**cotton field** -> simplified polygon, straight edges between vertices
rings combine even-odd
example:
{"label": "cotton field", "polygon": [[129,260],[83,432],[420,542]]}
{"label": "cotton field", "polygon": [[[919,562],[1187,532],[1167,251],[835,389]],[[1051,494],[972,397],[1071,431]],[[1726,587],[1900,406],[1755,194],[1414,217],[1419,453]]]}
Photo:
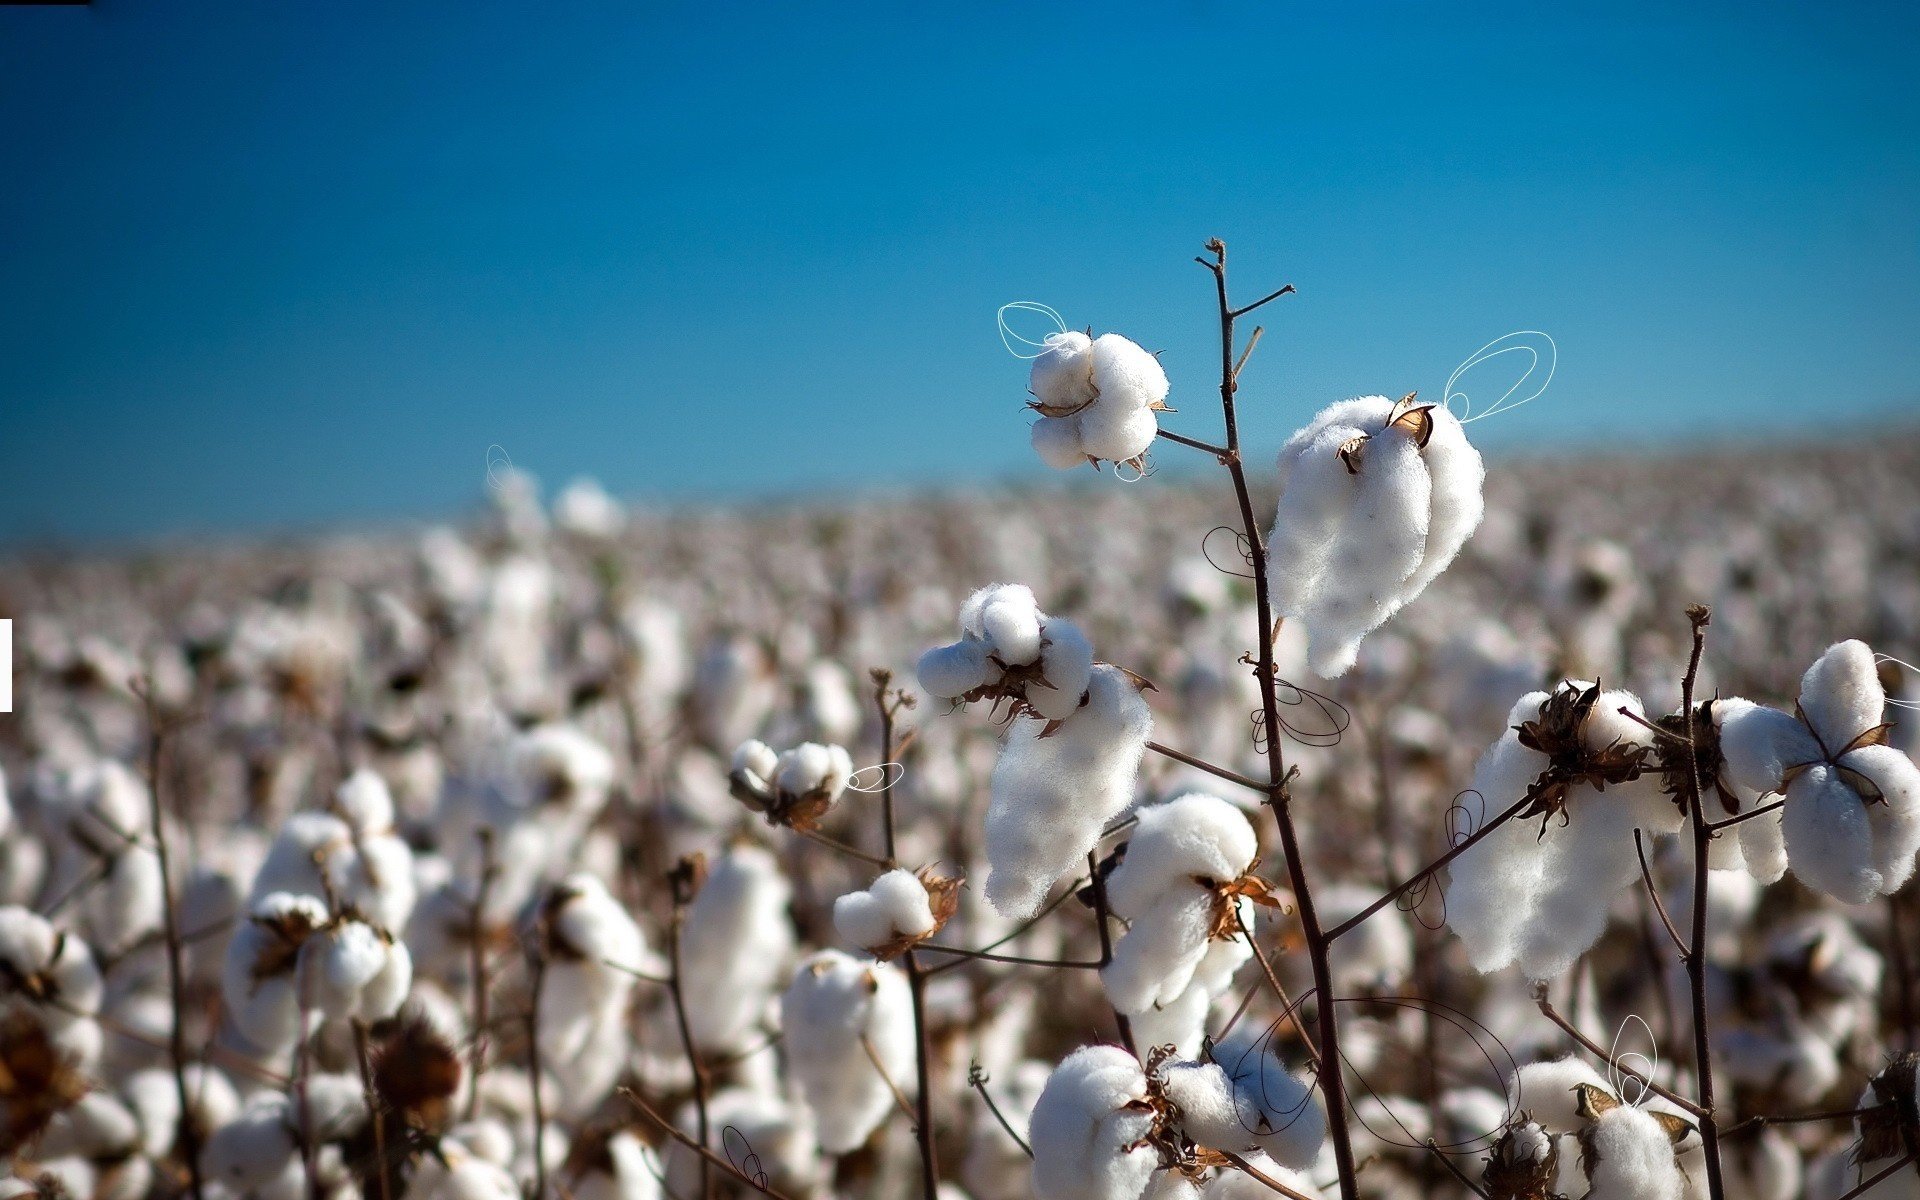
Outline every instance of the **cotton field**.
{"label": "cotton field", "polygon": [[[0,718],[0,1123],[10,1196],[297,1200],[710,1200],[715,1197],[1144,1200],[1337,1197],[1643,1200],[1920,1197],[1920,905],[1911,879],[1920,842],[1920,598],[1920,453],[1907,430],[1840,443],[1636,457],[1481,457],[1473,423],[1430,399],[1276,395],[1259,377],[1171,380],[1133,339],[1061,332],[1008,375],[1004,432],[1071,476],[1058,488],[730,511],[630,511],[587,480],[552,492],[511,468],[477,480],[473,520],[417,533],[12,560],[0,567],[0,610],[16,619],[16,712]],[[1282,446],[1240,446],[1231,405],[1285,406],[1300,431]],[[1229,307],[1220,248],[1222,343],[1235,370],[1255,317]]]}

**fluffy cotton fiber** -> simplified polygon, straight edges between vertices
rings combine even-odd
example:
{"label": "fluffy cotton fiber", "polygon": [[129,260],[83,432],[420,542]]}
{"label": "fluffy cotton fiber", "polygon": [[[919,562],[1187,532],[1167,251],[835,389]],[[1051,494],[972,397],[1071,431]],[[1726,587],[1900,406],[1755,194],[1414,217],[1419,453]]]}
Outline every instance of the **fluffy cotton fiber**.
{"label": "fluffy cotton fiber", "polygon": [[[1439,405],[1417,410],[1424,417],[1407,417],[1408,408],[1379,395],[1340,402],[1326,408],[1286,443],[1279,456],[1280,499],[1270,537],[1268,566],[1275,607],[1282,616],[1307,625],[1311,669],[1325,678],[1340,675],[1353,665],[1362,638],[1419,595],[1449,564],[1482,518],[1484,466],[1457,419]],[[1422,447],[1419,432],[1430,420],[1431,433]]]}
{"label": "fluffy cotton fiber", "polygon": [[1256,1032],[1232,1036],[1213,1047],[1210,1061],[1177,1063],[1166,1068],[1164,1079],[1167,1096],[1178,1110],[1183,1132],[1199,1145],[1240,1154],[1261,1153],[1288,1167],[1304,1169],[1313,1165],[1326,1134],[1325,1116],[1307,1084],[1289,1073],[1263,1042],[1262,1035]]}
{"label": "fluffy cotton fiber", "polygon": [[1022,920],[1036,913],[1051,886],[1094,848],[1105,825],[1132,803],[1137,770],[1152,730],[1151,713],[1132,680],[1121,670],[1101,663],[1090,674],[1087,703],[1043,737],[1049,723],[1033,717],[1016,720],[993,774],[985,830],[989,871],[985,884],[987,899],[1000,914]]}
{"label": "fluffy cotton fiber", "polygon": [[1076,330],[1049,335],[1029,374],[1034,408],[1041,415],[1031,428],[1032,444],[1045,463],[1057,469],[1071,469],[1089,461],[1139,462],[1157,435],[1156,411],[1162,409],[1170,384],[1156,357],[1122,336],[1109,333],[1094,339]]}
{"label": "fluffy cotton fiber", "polygon": [[909,988],[904,975],[888,964],[862,961],[832,949],[813,954],[801,963],[783,999],[784,1046],[790,1070],[814,1118],[820,1147],[829,1154],[844,1154],[860,1146],[893,1108],[893,1086],[910,1094],[914,1086],[914,1029]]}
{"label": "fluffy cotton fiber", "polygon": [[1030,1117],[1029,1138],[1033,1153],[1032,1184],[1036,1200],[1136,1200],[1144,1190],[1159,1161],[1156,1151],[1139,1143],[1153,1127],[1153,1117],[1144,1102],[1148,1083],[1139,1063],[1125,1051],[1108,1045],[1077,1049],[1057,1066],[1044,1087]]}
{"label": "fluffy cotton fiber", "polygon": [[1187,988],[1208,948],[1216,905],[1223,902],[1213,886],[1230,883],[1248,870],[1257,851],[1257,837],[1243,813],[1228,802],[1200,792],[1142,809],[1126,855],[1108,882],[1111,911],[1131,924],[1114,947],[1112,962],[1101,974],[1109,999],[1119,1011],[1132,1014],[1174,1002]]}
{"label": "fluffy cotton fiber", "polygon": [[845,894],[835,900],[833,915],[836,931],[845,943],[867,951],[902,937],[922,937],[932,932],[937,924],[926,887],[916,873],[898,867],[881,875],[868,889]]}
{"label": "fluffy cotton fiber", "polygon": [[1019,701],[1044,718],[1065,719],[1079,707],[1093,668],[1092,645],[1075,624],[1040,611],[1030,589],[1018,584],[993,584],[975,591],[960,609],[961,640],[928,650],[920,659],[917,672],[922,687],[935,697],[964,700],[978,693]]}

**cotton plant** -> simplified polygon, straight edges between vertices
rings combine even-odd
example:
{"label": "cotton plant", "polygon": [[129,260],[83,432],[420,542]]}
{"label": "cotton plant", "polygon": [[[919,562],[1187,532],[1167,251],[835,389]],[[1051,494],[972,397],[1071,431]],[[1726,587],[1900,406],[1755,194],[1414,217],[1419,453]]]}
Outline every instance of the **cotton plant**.
{"label": "cotton plant", "polygon": [[781,1011],[787,1065],[812,1115],[819,1146],[826,1154],[843,1155],[861,1146],[893,1109],[895,1089],[909,1094],[913,1090],[915,1043],[912,1004],[905,975],[888,964],[857,959],[835,950],[822,950],[802,961],[783,997]]}
{"label": "cotton plant", "polygon": [[1721,751],[1736,782],[1755,793],[1781,793],[1780,827],[1789,868],[1808,887],[1851,905],[1894,893],[1912,877],[1920,844],[1920,768],[1887,742],[1886,697],[1872,652],[1865,643],[1855,640],[1834,644],[1804,674],[1794,713],[1748,705],[1721,718]]}
{"label": "cotton plant", "polygon": [[229,1019],[248,1044],[264,1055],[281,1055],[323,1019],[378,1021],[396,1013],[411,986],[412,962],[406,947],[381,930],[352,916],[332,913],[323,902],[309,896],[276,891],[258,900],[229,940],[221,973],[222,994]]}
{"label": "cotton plant", "polygon": [[759,739],[748,739],[734,750],[728,782],[734,797],[763,815],[769,824],[804,830],[814,829],[846,791],[854,775],[851,757],[842,746],[807,742],[778,753]]}
{"label": "cotton plant", "polygon": [[960,640],[924,652],[916,669],[921,687],[931,696],[963,703],[985,700],[1051,721],[1064,721],[1077,711],[1090,684],[1095,665],[1091,644],[1075,623],[1041,612],[1030,589],[1020,584],[993,584],[973,592],[960,608]]}
{"label": "cotton plant", "polygon": [[1107,882],[1109,908],[1129,926],[1113,947],[1113,961],[1100,972],[1108,996],[1118,1011],[1134,1015],[1175,1001],[1192,985],[1194,974],[1214,944],[1252,937],[1255,904],[1278,905],[1267,884],[1250,875],[1257,859],[1257,837],[1242,810],[1206,793],[1191,793],[1141,810],[1125,854]]}
{"label": "cotton plant", "polygon": [[1088,333],[1065,331],[1049,335],[1030,369],[1029,387],[1034,399],[1028,404],[1039,416],[1030,428],[1032,446],[1048,466],[1065,471],[1087,463],[1116,462],[1141,468],[1158,431],[1156,414],[1164,410],[1170,383],[1156,356],[1119,334],[1109,333],[1095,338]]}
{"label": "cotton plant", "polygon": [[1279,502],[1269,538],[1268,573],[1275,612],[1307,626],[1312,671],[1330,679],[1353,667],[1362,639],[1422,593],[1449,565],[1482,519],[1484,466],[1458,419],[1441,405],[1415,405],[1411,394],[1398,403],[1377,395],[1332,404],[1288,440],[1279,454]]}
{"label": "cotton plant", "polygon": [[0,1022],[29,1021],[44,1033],[55,1053],[80,1069],[89,1069],[99,1060],[103,1033],[97,1021],[105,996],[105,985],[96,959],[84,939],[59,929],[40,915],[19,906],[0,907],[0,973],[5,977],[0,989]]}
{"label": "cotton plant", "polygon": [[1530,979],[1549,979],[1564,973],[1603,933],[1611,899],[1638,879],[1635,830],[1654,836],[1677,832],[1685,820],[1649,761],[1654,742],[1637,696],[1571,680],[1550,692],[1533,692],[1519,699],[1509,717],[1511,726],[1476,765],[1472,793],[1483,823],[1523,801],[1527,807],[1452,860],[1446,918],[1478,971],[1493,972],[1516,962]]}
{"label": "cotton plant", "polygon": [[958,909],[960,880],[938,875],[929,868],[916,872],[897,867],[882,874],[865,889],[840,895],[833,904],[834,927],[843,943],[883,961],[890,960],[939,931]]}
{"label": "cotton plant", "polygon": [[1107,824],[1132,805],[1138,769],[1152,731],[1152,716],[1134,679],[1117,667],[1099,663],[1090,674],[1084,706],[1058,721],[1037,716],[1015,718],[992,774],[990,801],[984,825],[988,867],[984,892],[995,910],[1008,919],[1025,919],[1037,912],[1052,886],[1094,850]]}
{"label": "cotton plant", "polygon": [[1140,1062],[1124,1050],[1111,1046],[1087,1046],[1072,1052],[1055,1067],[1035,1105],[1028,1125],[1032,1151],[1032,1191],[1037,1200],[1138,1200],[1160,1163],[1159,1152],[1146,1140],[1156,1127],[1156,1114],[1149,1100],[1149,1080]]}

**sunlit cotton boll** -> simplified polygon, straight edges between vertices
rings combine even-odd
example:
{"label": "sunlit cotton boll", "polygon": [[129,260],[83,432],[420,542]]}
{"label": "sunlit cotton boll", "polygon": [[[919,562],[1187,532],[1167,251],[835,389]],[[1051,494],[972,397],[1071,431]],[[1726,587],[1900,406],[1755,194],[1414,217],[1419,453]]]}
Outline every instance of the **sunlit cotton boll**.
{"label": "sunlit cotton boll", "polygon": [[1484,466],[1457,419],[1442,406],[1416,406],[1375,395],[1333,404],[1287,441],[1279,456],[1280,497],[1270,537],[1268,568],[1276,611],[1307,626],[1312,671],[1329,679],[1352,667],[1362,639],[1425,589],[1450,563],[1482,518]]}
{"label": "sunlit cotton boll", "polygon": [[836,931],[846,944],[862,950],[871,950],[903,937],[916,938],[932,933],[937,923],[927,889],[917,874],[898,867],[880,876],[867,889],[842,895],[834,902],[833,917]]}
{"label": "sunlit cotton boll", "polygon": [[1012,699],[1047,719],[1065,719],[1079,707],[1093,668],[1092,644],[1074,623],[1041,612],[1029,588],[1016,584],[993,584],[975,591],[960,607],[961,640],[926,651],[916,669],[921,686],[934,697],[959,700],[983,696],[991,700]]}
{"label": "sunlit cotton boll", "polygon": [[[1634,831],[1669,835],[1682,825],[1677,806],[1662,790],[1658,771],[1649,769],[1636,777],[1598,787],[1586,778],[1567,780],[1559,810],[1513,817],[1460,854],[1451,865],[1446,919],[1480,972],[1492,972],[1517,962],[1530,979],[1555,978],[1601,936],[1613,897],[1639,877]],[[1640,751],[1651,744],[1646,726],[1622,713],[1643,714],[1639,700],[1628,692],[1598,692],[1581,682],[1568,682],[1554,693],[1532,692],[1513,706],[1507,732],[1479,759],[1474,780],[1475,805],[1484,807],[1475,828],[1517,804],[1550,772],[1550,755],[1524,744],[1518,726],[1533,728],[1565,758],[1619,763],[1622,750]]]}
{"label": "sunlit cotton boll", "polygon": [[1157,436],[1156,412],[1163,409],[1170,384],[1156,357],[1122,336],[1109,333],[1095,339],[1082,332],[1068,331],[1050,335],[1030,371],[1030,389],[1035,398],[1031,406],[1041,415],[1031,428],[1031,441],[1045,463],[1057,469],[1070,469],[1088,461],[1139,462]]}
{"label": "sunlit cotton boll", "polygon": [[1622,1104],[1601,1113],[1580,1135],[1582,1159],[1590,1184],[1587,1200],[1682,1200],[1686,1193],[1686,1179],[1676,1159],[1672,1135],[1650,1111]]}
{"label": "sunlit cotton boll", "polygon": [[598,878],[585,872],[573,874],[550,890],[542,905],[549,952],[540,994],[539,1030],[543,1056],[560,1064],[577,1058],[601,1025],[618,1027],[637,972],[652,973],[657,966],[647,952],[641,931]]}
{"label": "sunlit cotton boll", "polygon": [[255,903],[229,940],[222,966],[222,994],[226,1013],[243,1037],[257,1049],[271,1055],[292,1046],[300,1033],[300,1001],[296,986],[296,965],[307,940],[330,919],[323,903],[313,897],[276,891]]}
{"label": "sunlit cotton boll", "polygon": [[1170,1064],[1165,1071],[1166,1095],[1178,1111],[1183,1132],[1199,1145],[1240,1154],[1258,1152],[1296,1170],[1312,1167],[1326,1134],[1325,1116],[1308,1085],[1287,1072],[1265,1043],[1259,1031],[1231,1036],[1212,1048],[1211,1061]]}
{"label": "sunlit cotton boll", "polygon": [[[1246,873],[1258,849],[1256,835],[1242,811],[1227,802],[1200,792],[1142,809],[1126,854],[1108,882],[1111,911],[1131,924],[1113,948],[1113,962],[1101,972],[1108,996],[1119,1011],[1131,1014],[1174,1001],[1187,989],[1217,927],[1233,919],[1232,898],[1219,890]],[[1225,930],[1227,937],[1240,937],[1236,924]]]}
{"label": "sunlit cotton boll", "polygon": [[296,812],[282,827],[256,877],[251,892],[254,901],[276,891],[325,898],[330,894],[340,904],[349,905],[377,926],[396,932],[404,927],[417,900],[412,850],[394,831],[392,795],[379,775],[364,767],[346,778],[336,791],[328,812]]}
{"label": "sunlit cotton boll", "polygon": [[913,1083],[915,1044],[911,999],[905,975],[887,964],[861,961],[834,950],[819,951],[801,963],[782,1000],[783,1044],[790,1069],[815,1120],[819,1145],[829,1154],[843,1154],[860,1146],[894,1107],[892,1084],[910,1092]]}
{"label": "sunlit cotton boll", "polygon": [[22,982],[0,990],[0,1017],[22,1012],[38,1023],[61,1052],[82,1068],[90,1068],[102,1049],[100,1028],[93,1018],[100,1010],[104,989],[100,970],[84,939],[58,931],[42,917],[21,907],[0,907],[0,961],[9,979]]}
{"label": "sunlit cotton boll", "polygon": [[681,968],[687,993],[701,997],[701,1002],[688,1007],[687,1018],[695,1043],[704,1049],[723,1051],[738,1050],[757,1026],[793,954],[794,936],[788,909],[793,892],[773,855],[758,846],[735,846],[713,863],[706,879],[685,912],[680,933]]}
{"label": "sunlit cotton boll", "polygon": [[999,914],[1016,920],[1033,916],[1050,887],[1092,851],[1105,825],[1129,806],[1134,798],[1135,777],[1152,729],[1152,716],[1133,681],[1119,669],[1102,663],[1091,672],[1087,703],[1047,733],[1049,722],[1032,717],[1015,721],[993,774],[985,830],[989,867],[985,894]]}
{"label": "sunlit cotton boll", "polygon": [[1800,881],[1847,904],[1860,904],[1898,890],[1912,876],[1920,843],[1920,769],[1903,753],[1885,744],[1885,695],[1871,650],[1861,641],[1845,641],[1832,646],[1804,673],[1795,714],[1753,706],[1728,713],[1721,721],[1721,746],[1730,773],[1740,786],[1757,793],[1784,793],[1781,825],[1788,864]]}
{"label": "sunlit cotton boll", "polygon": [[775,791],[784,796],[798,797],[813,795],[821,796],[830,806],[844,792],[853,774],[851,758],[843,747],[807,742],[782,753],[776,763],[772,780]]}
{"label": "sunlit cotton boll", "polygon": [[362,921],[342,917],[306,939],[300,948],[295,983],[307,1007],[330,1019],[352,1019],[370,1023],[392,1016],[405,998],[412,981],[412,961],[405,945]]}
{"label": "sunlit cotton boll", "polygon": [[1133,1056],[1114,1046],[1089,1046],[1075,1051],[1056,1067],[1042,1091],[1029,1120],[1029,1141],[1033,1151],[1032,1184],[1036,1200],[1137,1200],[1158,1164],[1158,1153],[1142,1142],[1155,1123],[1146,1101],[1147,1077]]}

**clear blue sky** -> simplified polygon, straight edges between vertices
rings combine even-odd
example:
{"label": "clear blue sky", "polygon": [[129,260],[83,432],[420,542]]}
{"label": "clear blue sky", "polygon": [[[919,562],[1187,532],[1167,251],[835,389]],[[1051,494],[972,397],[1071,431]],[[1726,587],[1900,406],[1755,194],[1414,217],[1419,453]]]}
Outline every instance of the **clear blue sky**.
{"label": "clear blue sky", "polygon": [[0,540],[301,528],[454,513],[480,496],[491,443],[550,485],[590,472],[621,494],[675,499],[994,479],[1039,470],[1024,442],[1024,372],[994,334],[997,305],[1031,298],[1165,352],[1183,428],[1210,435],[1211,296],[1192,255],[1210,234],[1228,239],[1243,291],[1293,281],[1248,379],[1246,434],[1264,453],[1320,403],[1358,392],[1438,391],[1452,365],[1492,336],[1537,327],[1559,340],[1561,373],[1545,399],[1476,429],[1499,448],[1595,439],[1669,442],[1912,413],[1920,380],[1920,5],[1295,4],[723,4],[105,0],[89,9],[0,9]]}

